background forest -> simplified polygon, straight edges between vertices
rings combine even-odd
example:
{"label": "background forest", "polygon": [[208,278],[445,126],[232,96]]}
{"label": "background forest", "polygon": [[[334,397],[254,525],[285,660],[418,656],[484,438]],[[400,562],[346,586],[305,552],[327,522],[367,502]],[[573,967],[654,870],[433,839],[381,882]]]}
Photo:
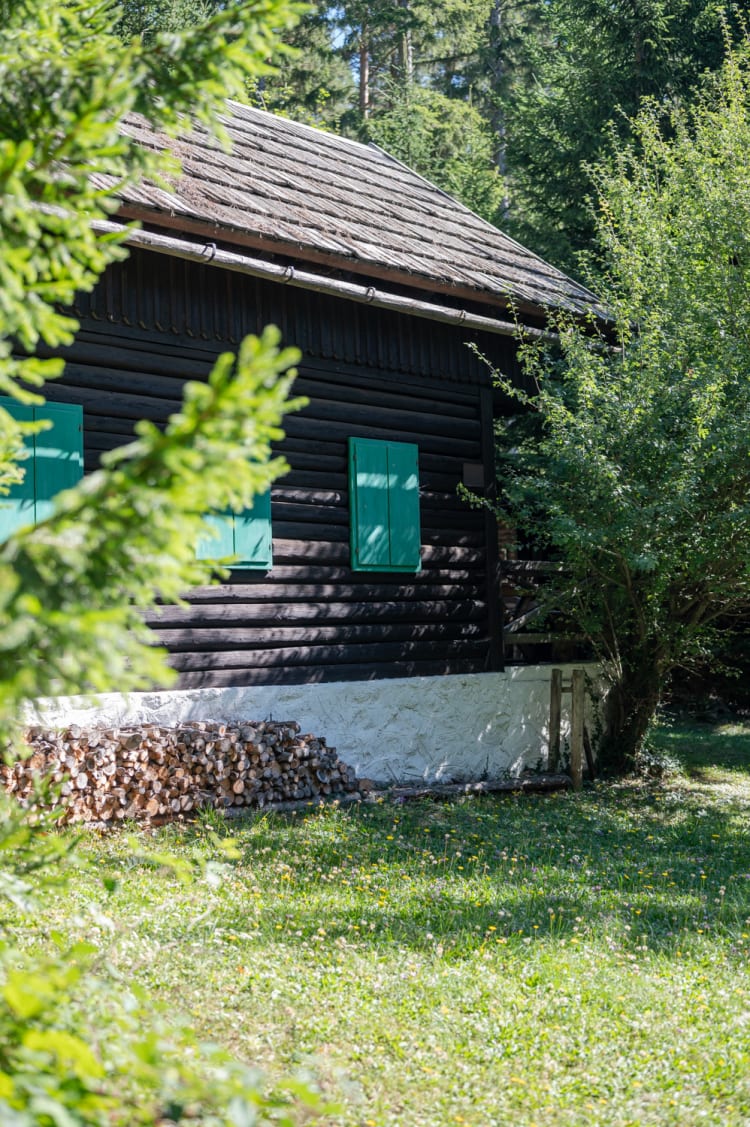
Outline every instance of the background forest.
{"label": "background forest", "polygon": [[[346,0],[337,4],[316,0],[296,28],[285,36],[298,53],[279,60],[279,72],[247,87],[249,103],[383,147],[559,267],[574,274],[581,272],[580,253],[589,251],[594,227],[588,203],[591,186],[588,167],[630,134],[630,120],[646,96],[657,99],[666,112],[691,100],[701,74],[719,68],[727,42],[739,38],[743,4],[729,0]],[[177,30],[202,19],[223,0],[125,0],[121,34],[148,38],[160,30]]]}

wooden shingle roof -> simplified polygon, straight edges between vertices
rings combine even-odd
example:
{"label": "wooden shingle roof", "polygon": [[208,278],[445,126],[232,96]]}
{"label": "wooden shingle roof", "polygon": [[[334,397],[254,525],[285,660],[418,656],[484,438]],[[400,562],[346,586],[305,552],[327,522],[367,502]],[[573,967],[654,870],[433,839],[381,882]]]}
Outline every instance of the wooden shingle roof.
{"label": "wooden shingle roof", "polygon": [[597,304],[594,295],[379,148],[337,136],[230,101],[222,123],[232,143],[229,153],[201,126],[173,141],[154,134],[141,120],[130,119],[126,130],[144,145],[169,147],[181,161],[182,175],[170,190],[147,184],[125,191],[122,214],[185,231],[205,231],[224,241],[241,243],[329,268],[457,294],[493,304],[515,303],[522,308],[565,308],[583,314]]}

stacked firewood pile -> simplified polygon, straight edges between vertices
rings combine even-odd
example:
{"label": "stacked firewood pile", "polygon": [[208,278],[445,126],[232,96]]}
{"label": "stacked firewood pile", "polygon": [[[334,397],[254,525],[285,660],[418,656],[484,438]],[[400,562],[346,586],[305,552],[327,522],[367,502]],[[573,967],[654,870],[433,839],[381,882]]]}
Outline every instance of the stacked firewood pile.
{"label": "stacked firewood pile", "polygon": [[0,765],[0,786],[26,804],[35,802],[35,783],[44,776],[56,785],[52,804],[64,807],[63,821],[163,820],[204,807],[262,807],[268,804],[352,793],[360,788],[353,769],[342,762],[322,738],[301,734],[298,723],[265,721],[235,724],[187,722],[175,727],[148,725],[124,728],[84,729],[73,725],[62,731],[34,727],[25,734],[31,755],[12,764]]}

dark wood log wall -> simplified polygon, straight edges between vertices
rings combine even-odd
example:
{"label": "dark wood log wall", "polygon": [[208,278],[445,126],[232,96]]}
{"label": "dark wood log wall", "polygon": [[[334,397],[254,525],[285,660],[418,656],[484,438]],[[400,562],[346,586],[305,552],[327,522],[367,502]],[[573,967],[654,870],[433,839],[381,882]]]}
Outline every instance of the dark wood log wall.
{"label": "dark wood log wall", "polygon": [[[180,673],[179,687],[289,683],[476,672],[500,667],[493,537],[482,512],[469,509],[455,494],[465,464],[491,461],[489,377],[485,366],[465,347],[466,336],[454,328],[141,252],[108,273],[93,295],[80,300],[81,333],[67,355],[66,375],[50,389],[50,398],[83,404],[86,470],[96,468],[101,452],[126,442],[139,417],[161,422],[178,406],[183,380],[206,376],[214,356],[269,321],[280,325],[286,342],[297,344],[305,353],[295,391],[309,397],[309,407],[287,419],[284,452],[292,469],[272,491],[273,567],[270,572],[234,571],[225,585],[192,591],[188,607],[163,609],[152,621]],[[418,575],[353,573],[350,569],[346,439],[351,435],[414,442],[419,446],[423,568]],[[516,368],[512,343],[503,338],[478,339],[480,349],[508,372]]]}

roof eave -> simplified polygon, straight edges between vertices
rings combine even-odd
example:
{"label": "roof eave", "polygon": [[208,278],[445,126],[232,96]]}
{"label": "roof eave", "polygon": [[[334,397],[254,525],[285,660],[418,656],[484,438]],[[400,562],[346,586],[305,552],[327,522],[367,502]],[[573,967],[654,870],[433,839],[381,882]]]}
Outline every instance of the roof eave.
{"label": "roof eave", "polygon": [[608,320],[603,310],[597,311],[596,300],[592,294],[592,305],[585,308],[578,307],[572,303],[563,306],[558,302],[546,306],[512,298],[509,294],[456,284],[448,279],[441,281],[432,276],[388,269],[377,263],[357,258],[318,251],[306,245],[290,242],[229,226],[214,224],[192,217],[145,206],[123,203],[118,212],[118,218],[202,238],[208,241],[262,252],[325,268],[328,272],[341,272],[433,294],[440,294],[457,301],[471,302],[505,314],[540,328],[546,325],[551,309],[565,310],[577,319],[586,320],[594,312],[602,323]]}

